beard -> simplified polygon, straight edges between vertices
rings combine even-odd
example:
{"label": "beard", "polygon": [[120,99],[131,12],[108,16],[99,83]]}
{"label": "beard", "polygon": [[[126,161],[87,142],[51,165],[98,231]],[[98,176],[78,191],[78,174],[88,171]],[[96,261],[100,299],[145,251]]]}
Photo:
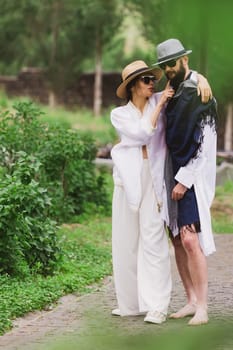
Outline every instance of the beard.
{"label": "beard", "polygon": [[[178,71],[176,73],[174,77],[170,81],[171,86],[173,87],[175,91],[177,90],[181,82],[185,80],[184,79],[186,72],[182,61],[180,61],[180,67]],[[169,79],[169,76],[166,77]]]}

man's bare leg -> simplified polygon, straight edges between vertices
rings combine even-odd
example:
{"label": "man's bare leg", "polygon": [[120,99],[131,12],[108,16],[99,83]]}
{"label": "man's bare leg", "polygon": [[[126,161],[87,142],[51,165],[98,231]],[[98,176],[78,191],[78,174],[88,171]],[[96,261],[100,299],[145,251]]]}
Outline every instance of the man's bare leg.
{"label": "man's bare leg", "polygon": [[180,235],[175,237],[170,237],[174,246],[175,256],[177,266],[187,297],[187,304],[178,311],[174,313],[173,313],[168,317],[173,318],[182,318],[188,316],[194,315],[196,311],[196,297],[188,266],[188,257],[186,252],[182,244],[181,240]]}
{"label": "man's bare leg", "polygon": [[208,279],[207,264],[206,259],[200,247],[198,236],[193,225],[192,224],[191,231],[189,227],[182,227],[181,237],[182,243],[186,252],[187,256],[188,267],[196,297],[196,311],[193,318],[189,321],[189,325],[197,325],[204,324],[208,322],[207,304],[208,290]]}

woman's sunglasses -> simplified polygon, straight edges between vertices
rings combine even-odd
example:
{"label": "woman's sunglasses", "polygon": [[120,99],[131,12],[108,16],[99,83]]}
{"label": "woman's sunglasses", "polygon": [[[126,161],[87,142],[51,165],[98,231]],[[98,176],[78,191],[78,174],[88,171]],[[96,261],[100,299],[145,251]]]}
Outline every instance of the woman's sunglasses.
{"label": "woman's sunglasses", "polygon": [[172,60],[159,64],[159,67],[163,70],[165,70],[166,66],[171,67],[171,68],[175,66],[177,61],[178,60],[173,59]]}
{"label": "woman's sunglasses", "polygon": [[141,81],[145,84],[148,85],[151,81],[154,82],[155,82],[156,79],[155,76],[151,75],[152,76],[142,76],[138,79]]}

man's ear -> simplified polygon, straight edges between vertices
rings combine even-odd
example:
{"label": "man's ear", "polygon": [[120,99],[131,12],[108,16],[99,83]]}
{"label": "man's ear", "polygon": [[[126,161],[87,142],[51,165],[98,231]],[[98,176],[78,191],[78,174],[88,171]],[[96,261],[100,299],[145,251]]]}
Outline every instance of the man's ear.
{"label": "man's ear", "polygon": [[185,66],[189,65],[188,64],[189,59],[187,55],[182,57],[183,65]]}

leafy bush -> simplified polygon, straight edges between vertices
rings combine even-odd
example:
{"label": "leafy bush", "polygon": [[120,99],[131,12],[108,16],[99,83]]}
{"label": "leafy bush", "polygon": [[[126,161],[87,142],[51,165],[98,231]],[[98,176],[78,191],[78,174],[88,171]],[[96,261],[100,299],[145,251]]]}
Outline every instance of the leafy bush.
{"label": "leafy bush", "polygon": [[58,252],[55,222],[48,217],[49,213],[49,206],[52,204],[45,188],[40,187],[39,183],[32,179],[32,170],[37,170],[39,165],[33,157],[28,156],[24,153],[20,153],[18,161],[14,166],[13,175],[6,175],[0,182],[0,272],[4,273],[22,275],[26,275],[31,267],[41,273],[47,273],[51,271],[56,261]]}
{"label": "leafy bush", "polygon": [[96,212],[101,211],[109,212],[110,205],[106,191],[103,175],[97,172],[93,161],[96,153],[96,149],[93,139],[87,135],[79,135],[78,131],[65,130],[60,127],[49,127],[39,121],[40,110],[30,102],[21,102],[14,104],[14,111],[6,110],[0,116],[0,200],[0,273],[5,272],[11,274],[26,274],[29,270],[34,269],[41,273],[47,273],[52,271],[57,259],[58,247],[56,236],[56,222],[72,221],[73,217],[80,215],[90,208]]}
{"label": "leafy bush", "polygon": [[[30,102],[18,102],[13,105],[14,110],[13,111],[9,109],[1,113],[0,117],[0,126],[1,130],[0,137],[0,143],[3,152],[8,152],[8,157],[7,159],[10,164],[14,161],[14,153],[20,151],[24,151],[29,154],[35,154],[38,148],[43,142],[45,134],[46,126],[39,122],[38,118],[41,112],[33,103],[29,101]],[[8,165],[6,162],[4,165]]]}
{"label": "leafy bush", "polygon": [[94,162],[96,154],[96,149],[92,137],[86,134],[80,135],[76,130],[65,130],[60,127],[53,127],[47,132],[44,145],[39,150],[39,158],[43,165],[44,173],[41,179],[52,197],[52,211],[56,219],[60,221],[70,221],[73,217],[81,214],[85,211],[88,204],[92,203],[97,211],[101,209],[105,209],[105,213],[109,212],[109,203],[106,194],[104,178],[102,174],[97,174]]}
{"label": "leafy bush", "polygon": [[80,133],[76,130],[68,130],[58,126],[48,126],[39,121],[40,111],[32,102],[18,102],[14,106],[16,112],[7,110],[1,115],[0,124],[1,131],[0,140],[0,162],[6,172],[11,174],[13,165],[17,158],[16,152],[23,151],[34,156],[41,163],[40,170],[35,173],[35,177],[40,184],[47,189],[50,197],[52,206],[50,212],[54,219],[60,222],[72,220],[72,217],[82,214],[90,205],[97,211],[103,211],[109,214],[110,204],[106,194],[104,178],[103,173],[97,173],[93,160],[95,159],[96,153],[96,148],[93,138],[89,134]]}

